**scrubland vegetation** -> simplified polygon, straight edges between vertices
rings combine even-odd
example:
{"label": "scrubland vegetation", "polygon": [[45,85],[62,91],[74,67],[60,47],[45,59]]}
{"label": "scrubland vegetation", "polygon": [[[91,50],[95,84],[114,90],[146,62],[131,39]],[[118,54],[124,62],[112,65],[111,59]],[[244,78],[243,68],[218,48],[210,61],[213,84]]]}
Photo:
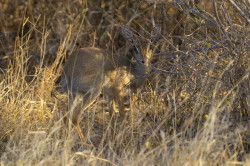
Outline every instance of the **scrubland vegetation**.
{"label": "scrubland vegetation", "polygon": [[[0,135],[0,151],[1,165],[143,165],[196,166],[211,165],[250,165],[250,86],[249,77],[250,69],[249,65],[250,59],[250,2],[246,0],[181,0],[150,0],[146,1],[132,0],[31,0],[1,0],[0,5]],[[70,122],[65,124],[64,119],[68,117],[68,99],[67,94],[62,94],[57,91],[59,84],[62,67],[72,51],[80,47],[91,46],[108,49],[115,53],[119,53],[124,56],[129,53],[130,44],[121,37],[120,30],[121,25],[129,26],[135,33],[147,36],[154,25],[161,26],[161,39],[157,42],[151,72],[145,85],[136,93],[127,96],[126,106],[127,119],[122,123],[117,112],[115,116],[115,125],[111,125],[106,103],[102,95],[98,99],[81,117],[80,127],[84,137],[80,138],[78,132]]]}

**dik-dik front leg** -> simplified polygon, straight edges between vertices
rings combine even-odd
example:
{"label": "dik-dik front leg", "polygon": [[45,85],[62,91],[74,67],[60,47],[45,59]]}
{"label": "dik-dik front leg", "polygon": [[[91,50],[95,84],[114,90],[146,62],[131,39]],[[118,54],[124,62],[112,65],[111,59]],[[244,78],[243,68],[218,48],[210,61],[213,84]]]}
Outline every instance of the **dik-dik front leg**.
{"label": "dik-dik front leg", "polygon": [[124,98],[124,94],[120,92],[117,98],[117,101],[119,109],[119,113],[122,120],[125,118],[125,113]]}
{"label": "dik-dik front leg", "polygon": [[125,114],[124,98],[124,94],[122,90],[123,89],[114,89],[113,88],[112,93],[108,93],[107,97],[109,109],[110,117],[114,116],[113,115],[113,112],[118,109],[116,109],[116,105],[118,105],[119,110],[119,114],[122,120],[123,118],[124,120]]}
{"label": "dik-dik front leg", "polygon": [[118,105],[119,110],[119,114],[122,120],[125,118],[125,113],[124,98],[125,96],[122,88],[118,88],[120,89],[116,89],[115,92],[116,96],[115,94],[116,97],[115,100]]}

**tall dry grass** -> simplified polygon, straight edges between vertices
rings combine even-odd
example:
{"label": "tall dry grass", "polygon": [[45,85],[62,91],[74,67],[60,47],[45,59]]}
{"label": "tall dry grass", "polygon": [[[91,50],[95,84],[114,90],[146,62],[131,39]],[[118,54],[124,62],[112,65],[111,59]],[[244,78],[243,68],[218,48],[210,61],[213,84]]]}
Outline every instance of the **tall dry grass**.
{"label": "tall dry grass", "polygon": [[[214,3],[203,0],[196,4],[185,1],[149,1],[108,1],[100,0],[82,1],[72,0],[52,1],[48,0],[38,1],[23,1],[7,0],[0,3],[0,39],[1,76],[0,81],[0,149],[1,165],[250,165],[250,116],[249,101],[250,95],[249,74],[249,56],[250,51],[249,18],[246,11],[250,4],[246,1],[214,1]],[[147,35],[154,23],[162,27],[162,38],[158,43],[153,65],[153,70],[145,86],[135,94],[131,94],[127,99],[128,108],[127,113],[128,117],[124,124],[116,114],[115,126],[111,126],[107,108],[102,96],[87,110],[83,114],[80,125],[84,138],[80,139],[77,131],[71,123],[65,125],[64,120],[67,115],[68,103],[67,94],[59,94],[57,90],[61,70],[65,60],[75,48],[87,46],[94,46],[108,49],[123,54],[129,51],[129,44],[120,38],[119,25],[127,24],[136,32]]]}

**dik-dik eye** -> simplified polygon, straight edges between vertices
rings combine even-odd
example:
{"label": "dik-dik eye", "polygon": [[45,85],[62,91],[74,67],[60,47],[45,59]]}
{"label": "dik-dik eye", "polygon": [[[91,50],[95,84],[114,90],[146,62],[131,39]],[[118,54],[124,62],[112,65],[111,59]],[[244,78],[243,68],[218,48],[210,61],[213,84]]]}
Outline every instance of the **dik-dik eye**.
{"label": "dik-dik eye", "polygon": [[135,46],[133,46],[133,50],[135,53],[139,53],[139,51],[137,47]]}
{"label": "dik-dik eye", "polygon": [[143,59],[141,62],[143,65],[145,63]]}
{"label": "dik-dik eye", "polygon": [[151,44],[150,43],[149,49],[152,50],[153,50],[154,46]]}

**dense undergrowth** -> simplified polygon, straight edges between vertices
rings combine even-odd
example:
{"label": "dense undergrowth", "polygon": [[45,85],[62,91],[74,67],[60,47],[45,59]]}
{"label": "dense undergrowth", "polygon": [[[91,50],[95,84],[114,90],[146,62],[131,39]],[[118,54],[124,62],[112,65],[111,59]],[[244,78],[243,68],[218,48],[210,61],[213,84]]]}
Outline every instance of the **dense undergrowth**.
{"label": "dense undergrowth", "polygon": [[[107,0],[92,0],[88,1],[74,0],[67,0],[55,1],[50,0],[34,1],[5,0],[0,2],[0,137],[0,151],[1,165],[191,165],[250,165],[250,102],[249,68],[250,56],[249,1],[244,0],[240,1],[233,0],[225,1],[187,1],[171,0],[165,1]],[[67,114],[68,104],[67,94],[61,94],[57,92],[61,69],[65,61],[72,51],[80,47],[91,46],[106,48],[115,53],[119,53],[124,56],[130,46],[126,41],[121,38],[120,29],[121,25],[127,25],[136,33],[147,36],[151,28],[155,25],[161,26],[161,38],[157,44],[153,61],[152,72],[148,78],[147,84],[137,93],[127,97],[127,120],[122,124],[117,113],[115,116],[116,120],[115,125],[111,126],[107,107],[102,96],[87,110],[83,114],[80,125],[84,138],[80,139],[75,128],[71,124],[65,125],[64,118]]]}

